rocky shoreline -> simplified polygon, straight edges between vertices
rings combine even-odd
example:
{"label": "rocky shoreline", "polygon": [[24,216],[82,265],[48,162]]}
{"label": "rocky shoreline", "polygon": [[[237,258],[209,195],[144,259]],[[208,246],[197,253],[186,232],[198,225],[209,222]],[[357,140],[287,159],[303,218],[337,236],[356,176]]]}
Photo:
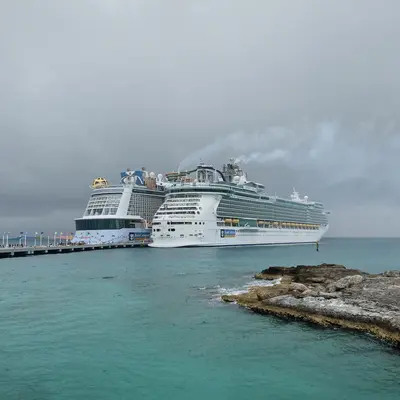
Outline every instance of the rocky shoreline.
{"label": "rocky shoreline", "polygon": [[251,287],[247,293],[236,295],[223,295],[222,300],[226,302],[235,302],[239,305],[259,314],[270,314],[286,318],[301,320],[317,324],[324,327],[339,327],[369,333],[394,345],[400,347],[400,271],[388,271],[381,274],[370,274],[354,269],[348,269],[342,265],[330,264],[323,264],[315,266],[277,267],[270,267],[255,275],[255,279],[271,280],[271,286],[259,286]]}

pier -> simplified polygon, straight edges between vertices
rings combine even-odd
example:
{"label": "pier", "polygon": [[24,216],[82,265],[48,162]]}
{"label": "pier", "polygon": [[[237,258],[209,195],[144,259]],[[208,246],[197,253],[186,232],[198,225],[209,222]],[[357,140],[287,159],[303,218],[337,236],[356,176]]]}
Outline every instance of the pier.
{"label": "pier", "polygon": [[135,241],[136,242],[131,242],[112,244],[73,244],[63,245],[47,246],[11,247],[0,248],[0,258],[5,258],[18,257],[65,253],[99,250],[123,248],[144,247],[148,245],[148,241],[143,241],[139,242]]}

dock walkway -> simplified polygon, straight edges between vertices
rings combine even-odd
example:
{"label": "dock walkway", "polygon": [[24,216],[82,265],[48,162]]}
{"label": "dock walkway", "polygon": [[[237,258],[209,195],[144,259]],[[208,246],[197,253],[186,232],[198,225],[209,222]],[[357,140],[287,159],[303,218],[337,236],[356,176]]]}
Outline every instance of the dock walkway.
{"label": "dock walkway", "polygon": [[130,242],[114,244],[109,244],[73,245],[75,244],[68,245],[46,246],[17,247],[10,247],[0,248],[0,258],[20,257],[36,255],[54,254],[96,250],[124,248],[143,247],[147,246],[148,241],[141,242]]}

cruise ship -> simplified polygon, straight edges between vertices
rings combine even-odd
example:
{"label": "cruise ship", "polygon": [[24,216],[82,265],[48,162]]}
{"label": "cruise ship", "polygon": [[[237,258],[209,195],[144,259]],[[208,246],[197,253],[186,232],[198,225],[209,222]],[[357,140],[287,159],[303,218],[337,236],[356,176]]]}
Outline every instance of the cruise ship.
{"label": "cruise ship", "polygon": [[156,176],[153,172],[149,173],[144,169],[133,171],[129,169],[121,173],[119,185],[112,185],[104,178],[95,178],[91,184],[92,192],[83,216],[75,219],[76,231],[71,243],[97,244],[114,244],[134,241],[147,244],[150,238],[153,216],[162,204],[165,196],[165,187],[162,174]]}
{"label": "cruise ship", "polygon": [[224,165],[221,171],[202,163],[191,171],[165,174],[170,184],[164,202],[154,216],[150,247],[228,246],[261,245],[280,245],[317,243],[329,229],[328,218],[329,212],[325,211],[322,203],[309,200],[305,195],[302,199],[294,189],[290,199],[267,195],[264,185],[247,179],[247,175],[235,160],[231,159],[229,163]]}

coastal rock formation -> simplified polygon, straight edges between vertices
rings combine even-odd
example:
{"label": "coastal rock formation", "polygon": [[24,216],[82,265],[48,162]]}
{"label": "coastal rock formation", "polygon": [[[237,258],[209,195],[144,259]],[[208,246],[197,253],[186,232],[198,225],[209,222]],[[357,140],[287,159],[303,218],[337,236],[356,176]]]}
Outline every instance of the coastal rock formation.
{"label": "coastal rock formation", "polygon": [[348,269],[342,265],[330,264],[322,264],[317,266],[277,267],[270,267],[255,275],[256,279],[271,280],[271,286],[259,286],[251,287],[247,293],[236,295],[225,295],[221,298],[227,302],[234,302],[255,312],[263,314],[271,314],[283,317],[293,318],[315,323],[327,327],[331,326],[347,328],[370,333],[380,338],[400,346],[400,271],[387,271],[381,274],[370,274],[354,269]]}

